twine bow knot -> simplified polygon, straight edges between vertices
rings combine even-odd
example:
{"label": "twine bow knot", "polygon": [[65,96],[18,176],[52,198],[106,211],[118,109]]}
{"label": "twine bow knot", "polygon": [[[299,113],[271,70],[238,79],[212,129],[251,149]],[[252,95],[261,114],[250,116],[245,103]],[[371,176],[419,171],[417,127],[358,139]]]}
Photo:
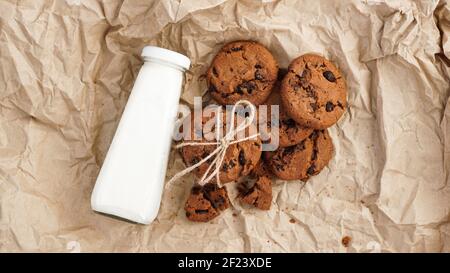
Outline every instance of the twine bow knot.
{"label": "twine bow knot", "polygon": [[[209,142],[185,142],[174,146],[178,149],[187,146],[198,146],[217,145],[216,149],[214,150],[207,156],[195,164],[175,174],[168,182],[169,185],[176,180],[200,166],[214,157],[211,163],[199,181],[198,184],[202,186],[206,184],[216,176],[217,183],[221,188],[220,177],[220,168],[224,160],[228,147],[231,145],[259,137],[259,132],[248,137],[238,139],[238,133],[248,128],[254,121],[256,113],[256,107],[250,102],[246,100],[240,100],[234,104],[231,112],[230,129],[220,140]],[[235,127],[234,125],[235,117],[234,113],[239,105],[248,106],[250,109],[248,117],[245,117],[245,121]],[[216,128],[216,139],[219,138],[220,131]],[[216,115],[216,125],[220,120],[220,115]],[[234,140],[235,136],[237,140]]]}

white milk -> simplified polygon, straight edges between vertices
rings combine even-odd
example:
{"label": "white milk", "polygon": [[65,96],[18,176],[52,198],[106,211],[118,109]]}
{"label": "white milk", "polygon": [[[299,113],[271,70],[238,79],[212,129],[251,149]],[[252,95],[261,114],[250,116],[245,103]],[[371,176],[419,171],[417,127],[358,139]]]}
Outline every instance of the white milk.
{"label": "white milk", "polygon": [[121,217],[140,223],[149,224],[156,218],[159,209],[165,178],[167,163],[182,85],[184,71],[190,67],[190,60],[185,56],[166,49],[148,46],[143,49],[142,54],[145,61],[140,70],[120,121],[114,137],[97,179],[91,198],[91,205],[93,210]]}

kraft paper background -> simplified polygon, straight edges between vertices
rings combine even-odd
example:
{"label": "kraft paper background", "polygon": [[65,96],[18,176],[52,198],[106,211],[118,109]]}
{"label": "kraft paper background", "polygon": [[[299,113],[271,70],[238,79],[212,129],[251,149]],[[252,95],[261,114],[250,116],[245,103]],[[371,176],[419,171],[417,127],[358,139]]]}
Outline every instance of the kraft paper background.
{"label": "kraft paper background", "polygon": [[[0,0],[0,251],[96,252],[101,251],[171,252],[186,251],[241,252],[422,252],[450,252],[450,106],[449,102],[450,40],[450,2],[434,0],[252,1],[187,0],[158,1],[32,0],[24,1]],[[206,85],[202,76],[214,55],[224,43],[239,39],[255,39],[267,46],[284,68],[297,56],[310,52],[322,54],[337,64],[347,79],[349,108],[339,123],[330,129],[335,147],[335,155],[327,168],[306,183],[277,181],[274,186],[273,204],[269,213],[243,207],[233,199],[234,206],[208,224],[191,223],[185,219],[183,206],[194,177],[187,175],[164,194],[158,218],[149,226],[133,224],[94,213],[90,207],[90,194],[141,64],[139,54],[144,45],[159,45],[188,55],[193,64],[186,78],[182,101],[191,104],[195,95],[203,94]],[[168,173],[168,178],[184,167],[178,153],[172,152]],[[342,247],[341,240],[345,235],[353,238],[349,248]],[[235,193],[233,185],[228,185],[232,198]]]}

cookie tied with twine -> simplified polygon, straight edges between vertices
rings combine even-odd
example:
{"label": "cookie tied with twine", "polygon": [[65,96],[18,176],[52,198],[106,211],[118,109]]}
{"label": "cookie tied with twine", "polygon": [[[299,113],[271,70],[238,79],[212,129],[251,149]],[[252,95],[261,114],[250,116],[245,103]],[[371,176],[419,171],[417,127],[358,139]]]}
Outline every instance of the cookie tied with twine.
{"label": "cookie tied with twine", "polygon": [[[203,139],[200,141],[186,141],[174,147],[178,149],[182,149],[183,158],[187,165],[192,164],[192,165],[177,173],[168,181],[167,185],[171,185],[174,181],[191,172],[195,171],[200,177],[196,184],[203,186],[215,178],[215,182],[221,187],[223,182],[229,182],[237,178],[242,175],[246,175],[257,163],[261,155],[259,133],[246,136],[246,130],[252,126],[256,117],[256,107],[250,102],[246,100],[240,100],[233,105],[230,114],[229,123],[227,127],[227,131],[221,136],[221,126],[217,126],[222,122],[220,113],[215,115],[215,129],[216,138],[212,141],[207,141]],[[237,115],[235,113],[241,105],[247,110],[242,122],[235,124]],[[232,176],[225,179],[221,178],[221,174],[231,169],[240,171]],[[192,161],[186,160],[186,155],[185,150],[192,153],[199,154],[203,158],[194,157]]]}

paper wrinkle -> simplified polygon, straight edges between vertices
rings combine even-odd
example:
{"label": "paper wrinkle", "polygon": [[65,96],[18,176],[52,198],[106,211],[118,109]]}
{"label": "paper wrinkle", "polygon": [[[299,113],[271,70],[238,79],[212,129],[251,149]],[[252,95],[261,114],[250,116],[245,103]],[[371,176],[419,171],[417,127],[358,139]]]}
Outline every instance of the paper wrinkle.
{"label": "paper wrinkle", "polygon": [[[9,10],[0,16],[0,91],[0,252],[15,251],[89,252],[93,251],[136,252],[299,252],[421,252],[450,251],[450,186],[449,179],[450,131],[449,88],[450,56],[450,4],[448,0],[416,1],[411,0],[283,1],[268,2],[211,0],[191,1],[138,1],[110,2],[77,0],[20,2],[10,0],[0,2],[0,10]],[[335,62],[347,79],[349,108],[338,124],[329,129],[336,150],[329,166],[306,183],[275,180],[273,187],[273,203],[270,211],[260,211],[240,204],[234,183],[227,186],[233,207],[209,223],[191,223],[186,220],[183,207],[194,178],[188,174],[164,192],[158,219],[149,226],[137,225],[95,213],[91,210],[89,198],[98,173],[142,62],[140,52],[144,45],[158,45],[189,55],[193,65],[187,74],[182,101],[192,105],[194,96],[203,94],[206,90],[205,73],[213,57],[224,43],[239,39],[257,40],[268,47],[284,69],[294,57],[310,52],[321,54]],[[177,152],[171,151],[167,178],[186,167]],[[350,247],[344,248],[340,242],[345,235],[353,238]]]}
{"label": "paper wrinkle", "polygon": [[443,52],[447,58],[448,59],[450,59],[450,42],[449,38],[450,28],[450,2],[447,0],[441,0],[437,9],[436,15],[438,23],[439,28],[442,33],[441,40],[442,38],[442,46]]}

